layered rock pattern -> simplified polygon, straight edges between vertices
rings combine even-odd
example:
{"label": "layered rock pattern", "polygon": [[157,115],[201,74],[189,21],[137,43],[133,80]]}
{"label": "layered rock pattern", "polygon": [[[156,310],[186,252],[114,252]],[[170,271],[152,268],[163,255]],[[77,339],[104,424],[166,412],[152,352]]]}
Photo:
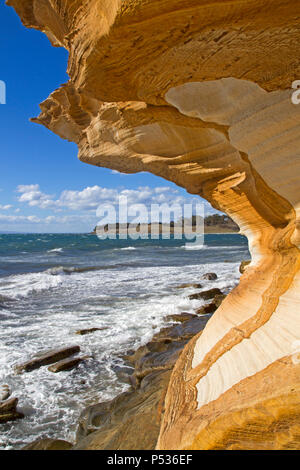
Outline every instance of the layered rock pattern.
{"label": "layered rock pattern", "polygon": [[41,115],[33,121],[44,125],[62,137],[78,144],[80,159],[84,162],[129,173],[147,171],[163,177],[210,201],[214,207],[225,212],[237,223],[248,238],[252,261],[245,271],[238,286],[224,301],[207,325],[202,335],[193,339],[186,347],[173,372],[166,397],[166,407],[157,447],[161,449],[280,449],[299,448],[300,345],[299,294],[299,223],[300,107],[291,103],[291,83],[300,77],[300,3],[289,0],[234,0],[230,1],[192,0],[9,0],[26,25],[44,31],[55,46],[64,46],[70,53],[68,70],[70,81],[52,94],[41,106]]}

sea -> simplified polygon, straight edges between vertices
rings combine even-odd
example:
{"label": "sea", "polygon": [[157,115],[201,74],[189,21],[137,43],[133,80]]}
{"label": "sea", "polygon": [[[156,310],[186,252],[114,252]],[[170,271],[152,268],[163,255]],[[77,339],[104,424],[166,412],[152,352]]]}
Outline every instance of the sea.
{"label": "sea", "polygon": [[[185,283],[199,283],[202,275],[208,272],[215,272],[219,278],[215,281],[201,281],[204,290],[218,286],[226,295],[236,286],[240,278],[239,265],[241,261],[249,258],[247,239],[239,234],[206,234],[203,246],[186,245],[185,240],[99,240],[97,236],[92,234],[1,234],[0,239],[0,385],[9,384],[13,396],[19,398],[19,408],[25,415],[25,419],[0,425],[0,449],[18,449],[35,440],[46,437],[75,441],[78,418],[85,407],[111,399],[128,388],[116,375],[116,368],[124,366],[122,355],[129,350],[135,349],[149,341],[166,323],[165,316],[182,312],[193,312],[204,303],[200,300],[190,300],[189,295],[198,291],[194,288],[178,289],[178,285]],[[54,374],[44,367],[28,373],[16,374],[14,367],[45,351],[79,344],[82,354],[91,357],[71,371]],[[104,329],[84,336],[75,335],[75,331],[90,328]]]}

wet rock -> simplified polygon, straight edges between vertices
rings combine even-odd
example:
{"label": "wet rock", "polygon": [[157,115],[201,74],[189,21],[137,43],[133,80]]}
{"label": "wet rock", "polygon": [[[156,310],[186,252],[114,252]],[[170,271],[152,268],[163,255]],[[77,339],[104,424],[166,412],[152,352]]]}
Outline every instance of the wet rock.
{"label": "wet rock", "polygon": [[71,347],[48,351],[38,355],[31,360],[24,363],[16,366],[15,369],[17,373],[28,372],[34,370],[46,365],[52,364],[67,358],[81,351],[79,346],[73,346]]}
{"label": "wet rock", "polygon": [[141,347],[136,351],[129,350],[124,359],[134,366],[134,373],[130,376],[131,389],[112,400],[87,408],[80,417],[75,450],[151,450],[155,449],[160,429],[161,420],[164,410],[164,400],[172,370],[184,347],[191,337],[203,330],[210,316],[202,317],[183,313],[183,316],[188,315],[183,323],[165,328],[153,337],[152,341]]}
{"label": "wet rock", "polygon": [[215,296],[213,302],[203,306],[196,310],[196,313],[199,315],[205,315],[210,313],[214,313],[219,307],[223,301],[226,297],[226,295],[220,294]]}
{"label": "wet rock", "polygon": [[127,364],[132,366],[133,365],[143,356],[149,352],[148,345],[144,345],[146,346],[142,346],[135,351],[131,352],[130,350],[129,354],[122,356],[122,358]]}
{"label": "wet rock", "polygon": [[214,288],[206,291],[202,291],[202,292],[190,295],[189,298],[191,300],[199,299],[208,300],[212,299],[217,295],[222,295],[222,291],[218,288]]}
{"label": "wet rock", "polygon": [[188,288],[201,288],[202,286],[201,284],[193,283],[185,283],[187,284],[182,284],[178,286],[175,287],[179,289]]}
{"label": "wet rock", "polygon": [[204,274],[201,278],[201,279],[206,280],[216,280],[218,277],[216,273],[208,273]]}
{"label": "wet rock", "polygon": [[191,338],[204,328],[209,318],[202,318],[198,316],[192,319],[181,324],[174,325],[163,329],[153,337],[153,341],[167,341],[171,342],[174,341],[190,339]]}
{"label": "wet rock", "polygon": [[85,410],[81,416],[77,436],[78,444],[74,446],[74,450],[131,450],[154,450],[156,445],[160,429],[161,418],[163,410],[162,406],[171,374],[171,370],[155,372],[147,376],[147,380],[142,381],[142,386],[137,390],[133,390],[124,393],[118,396],[112,401],[93,406]]}
{"label": "wet rock", "polygon": [[95,332],[100,331],[108,330],[108,327],[104,327],[102,328],[95,328],[85,329],[79,330],[74,333],[77,335],[82,335],[80,336],[91,334]]}
{"label": "wet rock", "polygon": [[58,362],[48,367],[49,372],[57,373],[71,370],[78,366],[80,363],[89,358],[90,357],[87,356],[83,357],[79,357],[69,358]]}
{"label": "wet rock", "polygon": [[174,366],[181,352],[188,341],[188,339],[180,341],[175,341],[168,345],[165,351],[159,352],[151,352],[142,357],[136,364],[134,374],[137,379],[140,380],[146,376],[156,371],[172,369]]}
{"label": "wet rock", "polygon": [[12,398],[5,401],[0,404],[0,424],[5,423],[11,421],[15,421],[15,420],[24,418],[23,414],[17,411],[18,398]]}
{"label": "wet rock", "polygon": [[23,417],[25,416],[21,413],[16,411],[12,411],[10,412],[6,412],[0,413],[0,424],[2,424],[13,421],[14,421],[25,418]]}
{"label": "wet rock", "polygon": [[251,262],[251,260],[245,260],[247,261],[242,261],[239,268],[240,273],[243,274],[245,271],[247,267]]}
{"label": "wet rock", "polygon": [[6,384],[0,386],[0,404],[3,401],[7,400],[10,396],[11,395],[11,391],[8,385]]}
{"label": "wet rock", "polygon": [[183,312],[179,314],[169,315],[166,317],[166,321],[170,321],[179,322],[183,323],[183,322],[191,320],[191,319],[196,317],[196,315],[194,314]]}
{"label": "wet rock", "polygon": [[228,295],[223,294],[219,294],[215,296],[213,302],[217,307],[218,309],[219,307],[227,296]]}
{"label": "wet rock", "polygon": [[0,404],[0,413],[11,411],[15,411],[18,403],[18,399],[16,398],[10,398],[9,400],[5,401],[4,402]]}
{"label": "wet rock", "polygon": [[212,313],[214,313],[217,309],[218,308],[214,302],[211,303],[206,305],[205,305],[196,310],[196,313],[199,315],[206,315]]}
{"label": "wet rock", "polygon": [[66,441],[62,440],[58,440],[46,438],[47,439],[42,439],[35,441],[32,443],[24,447],[22,450],[34,450],[38,451],[47,450],[70,450],[73,446],[72,444]]}
{"label": "wet rock", "polygon": [[112,368],[120,381],[128,384],[131,385],[131,376],[132,376],[134,372],[134,368],[133,367],[123,366],[113,366]]}

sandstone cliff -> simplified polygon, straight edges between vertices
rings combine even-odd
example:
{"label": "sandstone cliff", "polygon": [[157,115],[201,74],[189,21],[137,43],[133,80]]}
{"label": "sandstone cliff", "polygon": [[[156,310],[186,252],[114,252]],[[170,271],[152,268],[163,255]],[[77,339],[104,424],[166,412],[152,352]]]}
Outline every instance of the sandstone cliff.
{"label": "sandstone cliff", "polygon": [[240,284],[226,299],[208,323],[202,335],[194,338],[186,347],[173,372],[166,397],[166,409],[157,447],[161,449],[292,449],[300,447],[300,400],[299,239],[300,106],[291,103],[291,83],[300,77],[300,3],[289,0],[8,0],[8,4],[14,7],[25,25],[45,31],[54,46],[64,46],[70,53],[68,69],[70,80],[41,104],[41,115],[33,121],[44,125],[62,137],[78,144],[80,159],[84,162],[125,172],[148,171],[165,178],[210,201],[214,207],[227,213],[240,227],[249,240],[252,262],[243,275]]}

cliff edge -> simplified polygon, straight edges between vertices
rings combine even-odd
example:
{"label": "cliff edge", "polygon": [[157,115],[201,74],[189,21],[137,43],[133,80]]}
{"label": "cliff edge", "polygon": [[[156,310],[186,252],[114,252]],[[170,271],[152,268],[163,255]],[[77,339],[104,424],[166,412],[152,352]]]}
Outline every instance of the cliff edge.
{"label": "cliff edge", "polygon": [[300,321],[299,240],[300,106],[291,103],[292,82],[300,77],[300,3],[289,0],[54,0],[10,0],[6,3],[14,7],[25,25],[45,32],[54,46],[64,47],[70,52],[68,70],[70,81],[54,92],[41,106],[41,115],[32,121],[42,124],[63,138],[78,143],[80,161],[129,173],[148,171],[165,178],[208,200],[215,208],[228,214],[248,238],[252,259],[240,282],[209,321],[202,334],[193,338],[186,346],[173,371],[167,393],[164,416],[157,449],[300,449]]}

